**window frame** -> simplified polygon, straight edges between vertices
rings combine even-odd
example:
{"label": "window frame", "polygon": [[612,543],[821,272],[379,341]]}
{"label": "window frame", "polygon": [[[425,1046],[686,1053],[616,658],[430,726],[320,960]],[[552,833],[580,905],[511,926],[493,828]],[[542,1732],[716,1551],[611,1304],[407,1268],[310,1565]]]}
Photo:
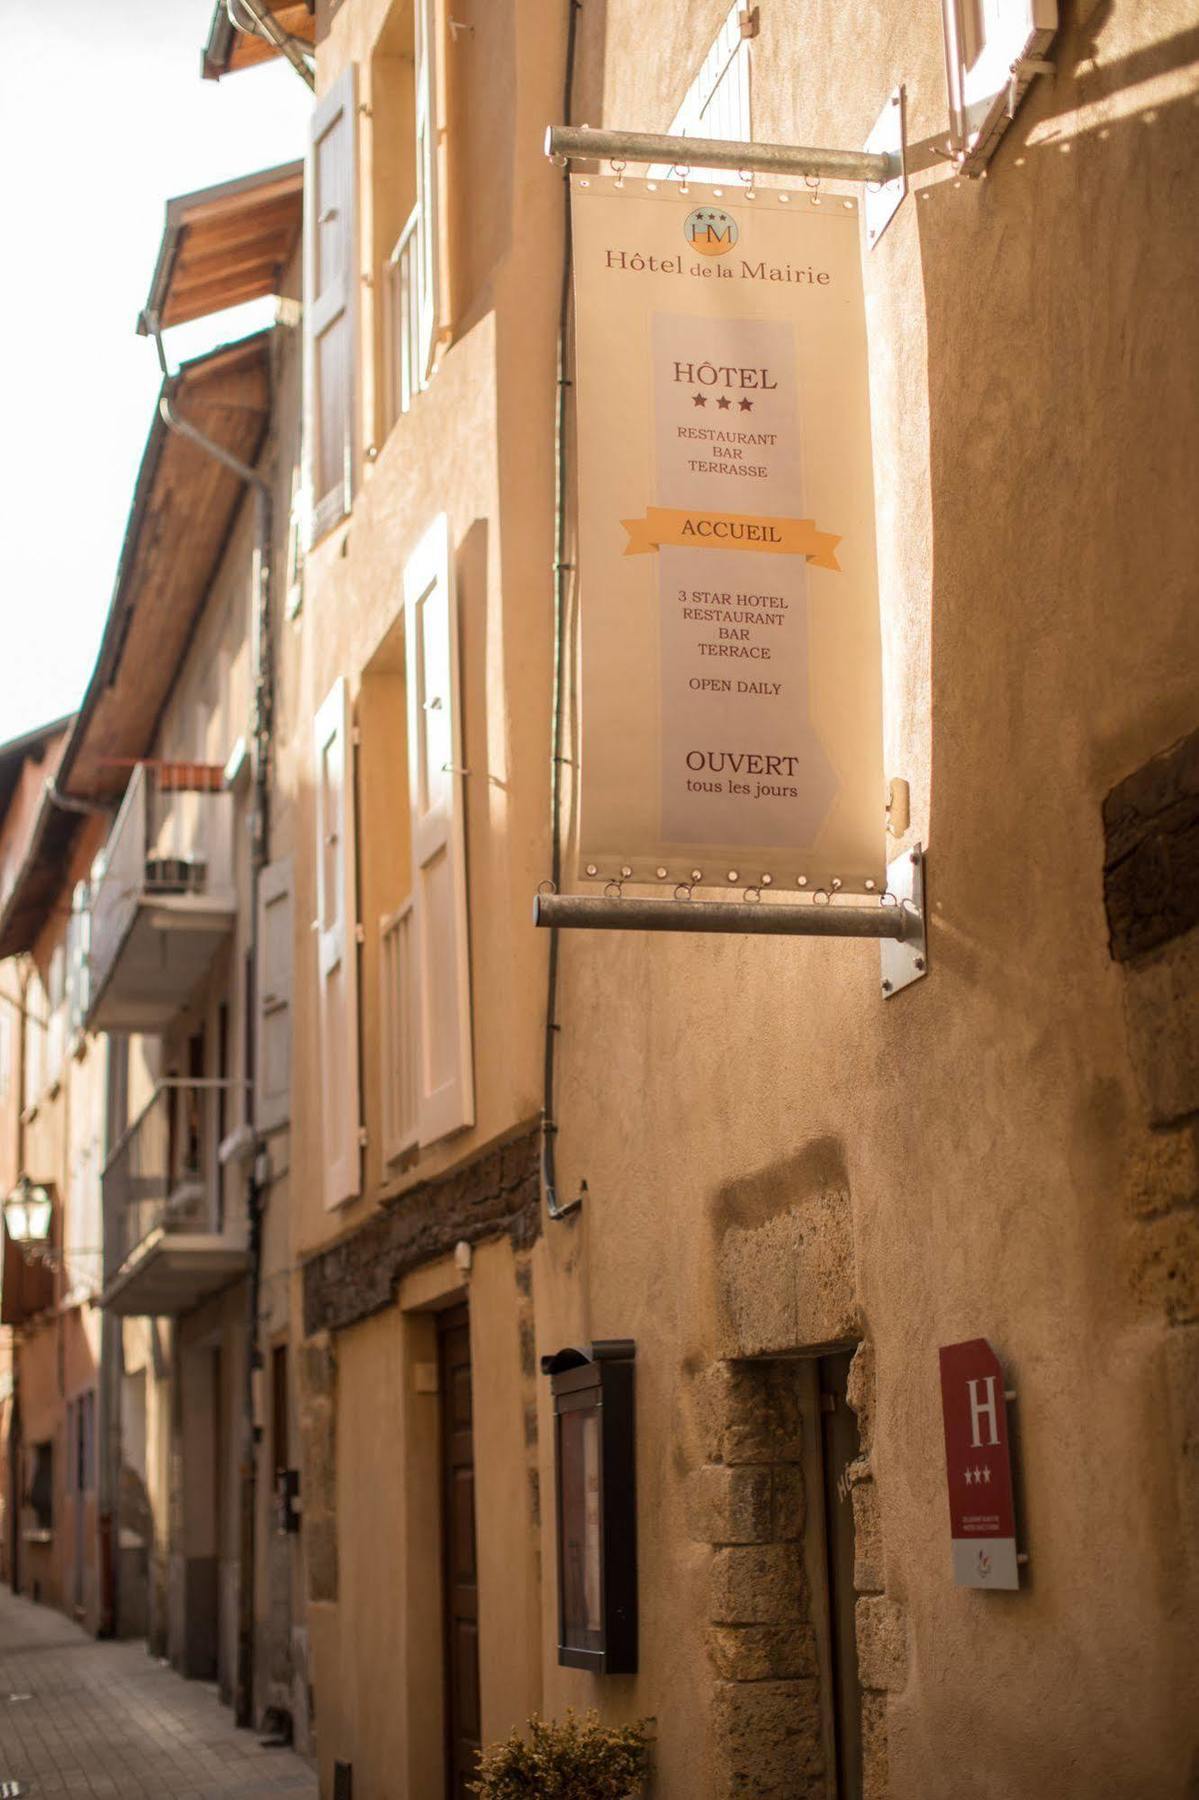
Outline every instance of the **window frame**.
{"label": "window frame", "polygon": [[[941,0],[949,107],[951,144],[963,173],[977,176],[987,166],[1037,71],[1024,65],[1044,58],[1059,25],[1057,0],[988,0],[994,12],[989,21],[986,16],[987,0]],[[969,27],[968,7],[975,12],[976,45]]]}

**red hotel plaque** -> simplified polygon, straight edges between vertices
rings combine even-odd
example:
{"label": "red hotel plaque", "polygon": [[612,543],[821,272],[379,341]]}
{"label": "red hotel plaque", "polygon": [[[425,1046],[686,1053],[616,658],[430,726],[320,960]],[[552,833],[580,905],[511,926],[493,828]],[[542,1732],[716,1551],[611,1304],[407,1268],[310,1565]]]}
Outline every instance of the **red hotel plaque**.
{"label": "red hotel plaque", "polygon": [[1005,1380],[999,1360],[987,1340],[980,1338],[939,1349],[950,1511],[954,1578],[957,1585],[1010,1590],[1019,1588],[1010,1452],[1004,1392]]}

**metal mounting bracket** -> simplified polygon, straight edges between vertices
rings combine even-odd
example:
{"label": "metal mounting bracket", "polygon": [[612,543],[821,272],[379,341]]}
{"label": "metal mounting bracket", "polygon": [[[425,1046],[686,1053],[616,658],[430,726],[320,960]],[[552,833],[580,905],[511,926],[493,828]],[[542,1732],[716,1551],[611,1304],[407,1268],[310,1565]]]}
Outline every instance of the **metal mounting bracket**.
{"label": "metal mounting bracket", "polygon": [[908,192],[906,161],[906,116],[905,89],[901,86],[893,90],[869,135],[864,148],[867,153],[885,155],[896,172],[878,186],[866,187],[863,210],[869,248],[874,248]]}
{"label": "metal mounting bracket", "polygon": [[881,941],[881,985],[884,998],[890,998],[927,974],[927,925],[925,909],[923,851],[920,845],[892,859],[887,868],[887,889],[894,896],[910,922],[910,928],[903,938],[888,938]]}
{"label": "metal mounting bracket", "polygon": [[887,873],[887,904],[867,905],[771,901],[670,900],[618,894],[591,897],[539,891],[534,900],[534,925],[555,930],[567,928],[876,939],[880,941],[882,994],[888,998],[921,978],[928,971],[922,849],[918,846],[891,861]]}
{"label": "metal mounting bracket", "polygon": [[[856,151],[675,136],[569,126],[550,126],[545,134],[545,155],[562,165],[574,158],[657,164],[693,170],[734,168],[771,174],[826,178],[844,181],[876,182],[886,187],[902,173],[901,160],[892,149]],[[896,147],[902,152],[902,131]],[[896,127],[888,121],[892,136]]]}

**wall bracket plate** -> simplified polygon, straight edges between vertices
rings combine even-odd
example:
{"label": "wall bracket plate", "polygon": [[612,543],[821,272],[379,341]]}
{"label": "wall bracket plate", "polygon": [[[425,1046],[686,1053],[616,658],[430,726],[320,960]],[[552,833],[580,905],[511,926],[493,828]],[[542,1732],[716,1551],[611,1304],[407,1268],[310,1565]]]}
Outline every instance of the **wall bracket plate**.
{"label": "wall bracket plate", "polygon": [[917,845],[892,860],[887,867],[887,890],[904,909],[909,922],[909,928],[902,939],[881,939],[881,985],[884,998],[890,998],[926,975],[928,966],[924,882],[924,861],[922,847]]}
{"label": "wall bracket plate", "polygon": [[905,91],[901,85],[892,91],[863,148],[868,152],[885,154],[897,160],[898,174],[880,186],[869,184],[865,187],[863,208],[867,239],[870,247],[874,249],[907,193]]}

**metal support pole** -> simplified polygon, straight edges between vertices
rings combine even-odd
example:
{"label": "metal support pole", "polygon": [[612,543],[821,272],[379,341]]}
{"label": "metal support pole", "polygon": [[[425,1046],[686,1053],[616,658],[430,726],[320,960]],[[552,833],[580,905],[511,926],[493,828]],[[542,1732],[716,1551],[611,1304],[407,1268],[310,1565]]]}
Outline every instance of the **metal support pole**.
{"label": "metal support pole", "polygon": [[736,142],[568,126],[551,126],[546,132],[545,149],[547,156],[561,160],[584,158],[648,164],[663,164],[692,171],[703,168],[744,170],[783,175],[819,176],[837,180],[885,184],[903,175],[902,156],[883,152],[841,150],[759,143]]}
{"label": "metal support pole", "polygon": [[534,901],[534,925],[553,929],[574,928],[871,939],[880,942],[880,987],[883,998],[891,998],[925,976],[928,968],[923,849],[918,844],[888,862],[886,891],[890,904],[858,905],[813,902],[672,900],[637,897],[537,894]]}
{"label": "metal support pole", "polygon": [[543,927],[856,938],[914,940],[922,934],[922,920],[919,911],[908,902],[868,907],[837,904],[700,901],[537,894],[534,903],[534,924]]}

